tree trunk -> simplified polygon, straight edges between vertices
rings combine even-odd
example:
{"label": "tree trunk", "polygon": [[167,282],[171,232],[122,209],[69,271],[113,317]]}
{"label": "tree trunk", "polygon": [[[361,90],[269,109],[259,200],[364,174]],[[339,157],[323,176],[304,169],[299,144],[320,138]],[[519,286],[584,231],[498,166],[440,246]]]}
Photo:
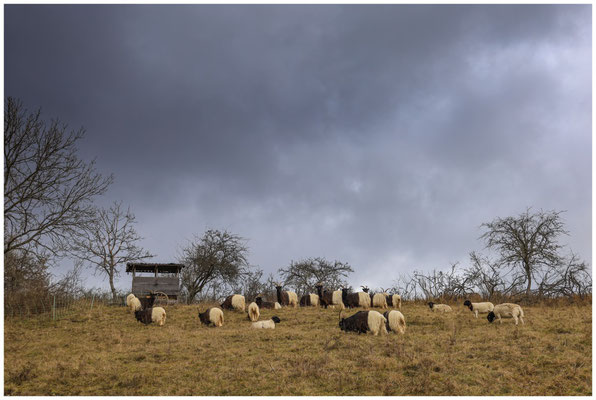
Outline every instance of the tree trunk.
{"label": "tree trunk", "polygon": [[110,288],[112,292],[113,299],[114,303],[117,299],[117,295],[116,290],[114,286],[114,281],[113,276],[114,278],[114,273],[113,268],[111,271],[110,269],[109,278]]}
{"label": "tree trunk", "polygon": [[531,291],[531,287],[532,281],[531,272],[527,272],[528,283],[526,291],[526,297],[529,298],[530,296]]}

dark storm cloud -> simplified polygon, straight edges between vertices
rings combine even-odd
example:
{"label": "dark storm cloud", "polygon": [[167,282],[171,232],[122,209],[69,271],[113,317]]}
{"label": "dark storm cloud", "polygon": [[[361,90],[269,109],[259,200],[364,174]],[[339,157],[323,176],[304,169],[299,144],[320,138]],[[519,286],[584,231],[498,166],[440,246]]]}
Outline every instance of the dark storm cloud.
{"label": "dark storm cloud", "polygon": [[97,157],[100,169],[115,172],[117,180],[105,202],[122,198],[137,214],[146,245],[163,260],[174,259],[178,245],[208,227],[227,228],[250,239],[251,261],[271,273],[293,259],[319,255],[351,262],[357,270],[352,282],[380,285],[413,268],[441,268],[453,261],[466,262],[467,252],[480,248],[478,225],[495,217],[518,214],[527,207],[565,209],[572,247],[590,261],[591,253],[591,87],[591,15],[589,6],[417,6],[395,5],[369,6],[72,6],[9,6],[5,7],[5,94],[22,98],[30,107],[42,106],[46,116],[57,116],[74,126],[86,126],[88,134],[81,150],[88,157]]}

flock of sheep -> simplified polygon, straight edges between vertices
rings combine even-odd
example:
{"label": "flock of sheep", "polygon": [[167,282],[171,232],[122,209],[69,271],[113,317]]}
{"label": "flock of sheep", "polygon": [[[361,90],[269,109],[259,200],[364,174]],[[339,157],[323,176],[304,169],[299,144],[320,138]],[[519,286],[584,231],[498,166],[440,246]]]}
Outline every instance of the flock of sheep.
{"label": "flock of sheep", "polygon": [[[197,315],[201,323],[217,327],[223,326],[224,320],[224,314],[221,308],[246,312],[248,318],[252,323],[252,328],[259,329],[275,329],[275,324],[282,322],[276,315],[267,320],[260,320],[260,309],[279,309],[283,306],[310,306],[337,307],[341,310],[339,314],[339,326],[342,331],[351,331],[361,333],[371,332],[375,336],[380,333],[386,334],[390,331],[396,333],[405,334],[406,324],[404,315],[399,310],[388,310],[382,314],[377,311],[367,309],[371,307],[386,309],[390,307],[401,309],[401,297],[395,293],[391,295],[385,292],[377,293],[372,296],[368,293],[369,289],[364,286],[361,292],[350,292],[345,288],[334,291],[323,290],[323,284],[316,285],[317,294],[309,294],[302,296],[299,302],[296,293],[289,291],[283,291],[281,284],[276,284],[277,302],[271,302],[263,301],[262,297],[258,297],[245,308],[245,297],[237,294],[229,295],[219,307],[212,307]],[[516,326],[520,320],[524,324],[524,314],[522,309],[518,304],[506,303],[495,305],[490,302],[483,302],[475,303],[467,300],[463,303],[478,319],[478,314],[487,314],[488,321],[492,323],[497,318],[501,324],[503,318],[513,318]],[[145,324],[155,323],[162,327],[165,323],[166,313],[162,307],[153,307],[154,296],[140,300],[130,293],[125,301],[137,320]],[[447,313],[454,311],[449,305],[429,302],[428,306],[432,312]],[[354,308],[362,307],[367,311],[359,311],[346,318],[342,318],[342,313],[345,308]]]}

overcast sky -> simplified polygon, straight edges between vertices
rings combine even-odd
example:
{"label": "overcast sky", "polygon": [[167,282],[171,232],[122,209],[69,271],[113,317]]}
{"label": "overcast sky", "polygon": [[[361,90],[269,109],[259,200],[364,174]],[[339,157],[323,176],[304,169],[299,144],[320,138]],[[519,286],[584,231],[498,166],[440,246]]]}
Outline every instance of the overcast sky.
{"label": "overcast sky", "polygon": [[[402,272],[447,268],[454,261],[467,266],[469,251],[483,249],[480,225],[495,218],[521,214],[526,208],[563,211],[569,235],[561,240],[591,264],[591,6],[518,5],[446,6],[424,5],[327,6],[99,5],[5,5],[5,96],[19,97],[31,110],[41,107],[44,118],[58,117],[75,129],[83,125],[88,134],[80,144],[80,157],[96,160],[98,169],[117,178],[100,204],[120,200],[136,214],[143,247],[158,255],[157,262],[175,262],[181,245],[208,228],[225,229],[249,239],[250,262],[269,273],[305,257],[323,257],[350,263],[356,272],[348,279],[352,285],[387,286]],[[108,287],[106,280],[89,276],[86,285]],[[131,280],[124,274],[117,285],[126,290]]]}

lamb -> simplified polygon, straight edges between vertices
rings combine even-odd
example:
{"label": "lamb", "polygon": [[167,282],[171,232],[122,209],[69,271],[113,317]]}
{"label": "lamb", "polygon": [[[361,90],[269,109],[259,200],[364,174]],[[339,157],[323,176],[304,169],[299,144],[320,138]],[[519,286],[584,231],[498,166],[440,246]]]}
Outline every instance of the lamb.
{"label": "lamb", "polygon": [[[199,319],[203,324],[208,325],[212,324],[216,327],[221,327],[224,322],[224,315],[222,310],[216,307],[211,307],[213,308],[209,308],[204,312],[198,314]],[[255,303],[251,303],[251,305],[253,304]],[[249,308],[250,310],[250,305]],[[258,313],[258,308],[257,311]]]}
{"label": "lamb", "polygon": [[376,311],[360,311],[347,318],[341,318],[341,310],[339,316],[340,317],[339,326],[342,331],[352,331],[360,333],[365,333],[369,331],[375,336],[381,333],[387,334],[387,329],[386,327],[387,319],[382,315]]}
{"label": "lamb", "polygon": [[522,308],[519,305],[511,303],[504,303],[494,306],[493,310],[489,312],[487,318],[490,323],[492,323],[496,317],[500,321],[498,322],[502,323],[502,318],[513,318],[515,322],[515,325],[518,325],[518,319],[521,320],[522,324],[526,324],[523,319],[524,315]]}
{"label": "lamb", "polygon": [[478,318],[479,313],[483,314],[487,314],[492,311],[493,311],[494,307],[493,303],[489,302],[472,303],[469,299],[464,301],[464,306],[468,307],[472,312],[474,312],[476,318]]}
{"label": "lamb", "polygon": [[444,304],[438,304],[431,302],[428,303],[430,310],[434,312],[438,312],[443,313],[452,312],[452,308],[448,305]]}
{"label": "lamb", "polygon": [[[142,310],[142,306],[140,300],[132,294],[127,297],[127,304],[131,313],[135,313],[137,311]],[[129,296],[133,295],[132,296],[132,297]]]}
{"label": "lamb", "polygon": [[342,301],[345,307],[349,308],[360,307],[367,309],[369,308],[371,303],[370,297],[366,292],[348,293],[348,288],[342,288]]}
{"label": "lamb", "polygon": [[259,308],[257,304],[253,302],[249,304],[248,309],[248,318],[249,320],[254,322],[258,321],[260,314]]}
{"label": "lamb", "polygon": [[280,305],[285,306],[289,306],[298,307],[298,301],[297,296],[295,292],[287,291],[282,291],[282,285],[278,283],[275,283],[276,287],[277,297],[277,301]]}
{"label": "lamb", "polygon": [[376,307],[384,309],[388,309],[387,301],[386,297],[384,293],[375,293],[372,299],[372,307]]}
{"label": "lamb", "polygon": [[388,331],[392,331],[398,333],[405,334],[406,326],[405,318],[401,312],[394,310],[387,311],[382,315],[387,319],[386,327]]}
{"label": "lamb", "polygon": [[244,296],[236,294],[227,297],[221,305],[222,308],[225,309],[235,310],[244,312],[245,310],[245,300]]}
{"label": "lamb", "polygon": [[275,325],[276,323],[280,323],[280,319],[276,316],[273,316],[270,320],[253,322],[251,325],[252,328],[257,329],[275,329]]}
{"label": "lamb", "polygon": [[276,309],[281,309],[281,305],[277,302],[267,302],[262,300],[262,297],[258,296],[260,297],[256,297],[255,301],[257,305],[259,308]]}
{"label": "lamb", "polygon": [[319,296],[315,294],[305,294],[300,300],[300,306],[315,306],[315,307],[319,305]]}
{"label": "lamb", "polygon": [[166,314],[165,310],[161,307],[154,307],[135,311],[135,318],[140,322],[146,325],[152,323],[156,323],[160,326],[164,326],[166,319]]}

